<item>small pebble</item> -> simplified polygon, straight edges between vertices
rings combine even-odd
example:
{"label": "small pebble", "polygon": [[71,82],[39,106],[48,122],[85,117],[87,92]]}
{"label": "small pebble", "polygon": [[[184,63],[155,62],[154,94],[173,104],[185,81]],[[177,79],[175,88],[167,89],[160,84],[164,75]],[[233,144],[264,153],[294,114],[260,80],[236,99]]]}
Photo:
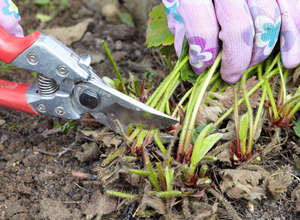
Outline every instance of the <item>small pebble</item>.
{"label": "small pebble", "polygon": [[84,36],[82,40],[82,42],[89,44],[94,41],[94,38],[92,33],[91,32],[87,32]]}
{"label": "small pebble", "polygon": [[0,144],[2,144],[6,141],[8,140],[8,136],[7,135],[3,135],[0,139]]}
{"label": "small pebble", "polygon": [[140,50],[136,50],[135,49],[134,54],[136,57],[141,57],[142,54]]}
{"label": "small pebble", "polygon": [[104,16],[106,20],[110,22],[117,23],[119,22],[118,14],[120,13],[119,9],[117,5],[113,3],[109,3],[109,4],[104,5],[101,10],[102,15]]}
{"label": "small pebble", "polygon": [[4,125],[6,122],[5,120],[0,119],[0,126]]}
{"label": "small pebble", "polygon": [[100,38],[96,38],[94,39],[95,43],[95,48],[98,49],[103,49],[102,43],[104,40]]}
{"label": "small pebble", "polygon": [[123,49],[123,45],[122,41],[119,40],[115,42],[115,49],[118,50],[122,50]]}
{"label": "small pebble", "polygon": [[93,54],[92,57],[92,64],[101,63],[105,60],[105,56],[101,53],[96,53],[98,54]]}

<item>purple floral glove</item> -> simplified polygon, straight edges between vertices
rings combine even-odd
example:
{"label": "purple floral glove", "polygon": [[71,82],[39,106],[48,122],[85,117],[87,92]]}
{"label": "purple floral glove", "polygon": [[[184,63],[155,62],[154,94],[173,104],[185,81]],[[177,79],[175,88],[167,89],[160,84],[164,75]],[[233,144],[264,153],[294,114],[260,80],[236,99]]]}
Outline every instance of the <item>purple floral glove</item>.
{"label": "purple floral glove", "polygon": [[281,11],[282,20],[281,35],[280,39],[282,60],[283,63],[286,68],[295,68],[299,64],[300,60],[300,4],[300,0],[276,0],[279,6]]}
{"label": "purple floral glove", "polygon": [[19,24],[20,19],[21,19],[19,14],[18,9],[14,3],[10,0],[0,0],[0,26],[10,33],[18,37],[23,37],[23,30],[21,26]]}
{"label": "purple floral glove", "polygon": [[295,68],[300,62],[300,0],[219,0],[215,1],[209,0],[163,0],[168,16],[168,24],[171,30],[175,35],[175,46],[177,54],[180,55],[182,42],[186,35],[190,46],[190,63],[196,73],[199,74],[213,62],[219,50],[218,43],[219,38],[222,42],[223,51],[222,55],[221,74],[223,79],[229,83],[233,83],[239,80],[247,68],[263,61],[270,55],[278,40],[281,28],[281,48],[283,65],[288,68]]}
{"label": "purple floral glove", "polygon": [[221,31],[219,36],[223,43],[223,50],[221,70],[222,78],[229,83],[233,83],[239,80],[248,67],[263,61],[270,55],[277,41],[279,34],[281,23],[280,10],[275,0],[225,0],[215,1],[216,14],[221,27]]}
{"label": "purple floral glove", "polygon": [[[190,63],[196,73],[199,74],[213,62],[218,54],[219,48],[218,38],[219,28],[216,17],[212,0],[186,0],[181,1],[177,0],[162,0],[166,8],[168,17],[168,24],[172,33],[175,33],[175,48],[178,56],[180,55],[181,50],[176,48],[181,48],[184,37],[185,35],[189,43]],[[176,33],[178,32],[180,37],[176,37]]]}

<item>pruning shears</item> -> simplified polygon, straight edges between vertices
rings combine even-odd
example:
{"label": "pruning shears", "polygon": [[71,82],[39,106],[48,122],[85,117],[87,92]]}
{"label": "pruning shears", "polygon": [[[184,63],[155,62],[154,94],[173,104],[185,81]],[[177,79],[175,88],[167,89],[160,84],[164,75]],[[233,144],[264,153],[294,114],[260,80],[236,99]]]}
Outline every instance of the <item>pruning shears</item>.
{"label": "pruning shears", "polygon": [[93,70],[91,66],[91,58],[89,55],[79,56],[72,50],[56,39],[49,35],[38,32],[35,32],[23,38],[19,38],[12,35],[0,27],[0,60],[8,64],[11,64],[19,68],[30,70],[38,73],[36,82],[34,85],[21,83],[0,80],[0,105],[20,111],[36,114],[46,114],[52,116],[68,119],[79,119],[84,113],[89,113],[98,121],[115,131],[119,131],[116,120],[121,124],[123,128],[127,128],[131,124],[141,124],[146,128],[167,128],[179,121],[150,107],[108,86],[104,82]]}

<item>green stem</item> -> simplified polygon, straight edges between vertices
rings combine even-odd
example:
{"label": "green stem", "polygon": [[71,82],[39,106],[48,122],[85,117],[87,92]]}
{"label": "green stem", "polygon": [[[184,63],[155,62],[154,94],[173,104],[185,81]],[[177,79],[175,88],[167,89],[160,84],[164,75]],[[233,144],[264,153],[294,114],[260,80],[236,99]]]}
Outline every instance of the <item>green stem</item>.
{"label": "green stem", "polygon": [[174,69],[169,75],[160,85],[151,96],[146,103],[147,104],[153,107],[154,107],[165,93],[167,88],[170,83],[171,82],[179,76],[181,68],[188,62],[189,57],[187,55],[181,62],[176,65]]}
{"label": "green stem", "polygon": [[296,102],[300,101],[300,94],[296,95],[298,94],[295,95],[290,99],[287,101],[280,107],[279,112],[281,113],[283,112],[285,114],[287,113],[285,112],[289,105],[291,105],[295,103]]}
{"label": "green stem", "polygon": [[172,66],[169,61],[167,57],[165,56],[167,55],[164,55],[162,56],[164,61],[167,66],[168,66],[169,70],[172,70]]}
{"label": "green stem", "polygon": [[135,129],[130,136],[129,139],[132,141],[137,137],[142,130],[142,129],[143,128],[139,127]]}
{"label": "green stem", "polygon": [[[238,82],[234,87],[234,115],[235,129],[237,142],[237,146],[241,145],[240,144],[239,131],[239,111],[238,107],[239,107],[238,101],[238,97],[240,89],[240,82]],[[243,147],[242,145],[241,150],[241,152],[245,151],[245,146]]]}
{"label": "green stem", "polygon": [[281,82],[281,86],[282,102],[280,103],[285,103],[287,95],[286,86],[285,78],[284,77],[282,67],[280,60],[278,60],[277,63],[279,71]]}
{"label": "green stem", "polygon": [[103,41],[102,44],[106,52],[108,57],[114,68],[117,76],[121,84],[123,92],[127,95],[128,95],[128,93],[125,87],[125,85],[123,81],[123,79],[118,68],[116,63],[112,57],[112,56],[107,45],[105,41]]}
{"label": "green stem", "polygon": [[[262,89],[263,87],[262,91],[262,95],[259,106],[257,111],[255,120],[253,130],[254,134],[256,134],[256,131],[259,121],[261,118],[263,111],[264,103],[266,98],[266,94],[267,92],[266,87],[263,86]],[[258,76],[260,81],[262,81],[263,80],[262,75],[262,64],[260,64],[258,68]]]}
{"label": "green stem", "polygon": [[127,193],[120,192],[112,190],[107,190],[106,192],[108,195],[122,198],[129,199],[135,199],[137,195],[135,195]]}
{"label": "green stem", "polygon": [[164,155],[167,155],[168,152],[164,146],[161,139],[158,134],[158,131],[156,131],[155,130],[154,139],[157,145],[161,151]]}
{"label": "green stem", "polygon": [[217,90],[220,86],[223,81],[222,79],[218,79],[215,83],[210,90],[210,92],[216,92]]}
{"label": "green stem", "polygon": [[[265,79],[265,84],[264,86],[266,87],[270,103],[271,103],[272,109],[274,115],[274,119],[277,120],[279,119],[279,115],[277,110],[277,106],[273,95],[272,90],[269,83],[268,79]],[[267,73],[273,68],[273,64],[278,62],[280,61],[279,59],[279,55],[280,55],[279,53],[273,62],[272,62],[271,66],[267,69]],[[280,73],[280,70],[279,71]]]}
{"label": "green stem", "polygon": [[[265,76],[263,80],[262,80],[258,83],[247,93],[248,97],[252,95],[263,83],[264,85],[264,80],[267,80],[278,73],[278,70],[276,69],[271,72],[266,75],[268,76]],[[235,107],[230,107],[232,108],[228,109],[226,113],[225,113],[219,118],[217,122],[215,122],[214,126],[217,127],[233,112],[234,108]],[[241,100],[240,98],[238,105],[242,104],[245,100],[244,96]]]}
{"label": "green stem", "polygon": [[172,82],[171,81],[167,88],[161,99],[161,100],[158,106],[155,106],[159,111],[164,112],[165,112],[166,103],[170,100],[169,99],[175,90],[178,86],[180,82],[180,75],[178,75],[180,74],[176,75],[176,78],[175,76]]}
{"label": "green stem", "polygon": [[[278,53],[273,61],[269,67],[267,64],[266,73],[272,72],[271,71],[274,67],[279,60],[280,62],[280,53]],[[271,57],[267,60],[269,61],[273,58]]]}
{"label": "green stem", "polygon": [[185,154],[188,150],[189,146],[191,142],[193,131],[195,124],[196,118],[198,114],[199,108],[202,102],[206,91],[216,70],[220,63],[221,59],[222,53],[220,52],[211,68],[209,70],[205,78],[205,80],[201,83],[201,87],[199,95],[194,106],[191,118],[189,122],[188,130],[187,131],[187,135],[185,139],[184,148],[184,149]]}
{"label": "green stem", "polygon": [[182,105],[187,98],[191,95],[193,91],[193,86],[191,89],[187,91],[183,97],[181,99],[177,105],[172,115],[172,117],[175,117],[178,111],[180,106],[182,106]]}
{"label": "green stem", "polygon": [[157,177],[157,175],[153,170],[150,162],[147,162],[146,165],[148,169],[149,173],[149,180],[154,187],[155,187],[157,191],[161,191]]}
{"label": "green stem", "polygon": [[179,144],[177,152],[177,160],[179,161],[181,160],[181,156],[183,156],[184,144],[186,136],[186,134],[190,120],[191,115],[193,110],[195,101],[199,91],[201,90],[199,89],[197,89],[203,77],[206,73],[207,72],[203,73],[197,78],[197,80],[192,89],[192,93],[190,97],[190,99],[186,107],[188,107],[187,108],[181,133],[179,141]]}
{"label": "green stem", "polygon": [[248,76],[249,71],[246,71],[242,78],[242,87],[243,93],[245,100],[246,106],[247,106],[249,121],[248,120],[249,132],[249,137],[247,151],[246,153],[248,154],[249,153],[252,151],[253,139],[253,111],[247,93],[246,81]]}
{"label": "green stem", "polygon": [[300,102],[298,103],[297,104],[288,115],[287,118],[288,121],[290,121],[295,114],[300,108]]}

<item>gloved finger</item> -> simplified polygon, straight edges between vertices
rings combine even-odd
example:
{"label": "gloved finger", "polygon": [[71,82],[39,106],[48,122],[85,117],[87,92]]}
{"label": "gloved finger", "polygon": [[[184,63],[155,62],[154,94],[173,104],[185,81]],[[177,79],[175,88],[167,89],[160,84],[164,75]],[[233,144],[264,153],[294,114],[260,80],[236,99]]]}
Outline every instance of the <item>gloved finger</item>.
{"label": "gloved finger", "polygon": [[218,42],[218,38],[219,28],[216,17],[212,0],[181,0],[178,9],[179,14],[183,21],[185,29],[185,35],[189,43],[190,63],[196,73],[199,74],[209,66],[215,59],[217,55],[219,49]]}
{"label": "gloved finger", "polygon": [[287,68],[295,68],[300,62],[300,19],[299,15],[300,7],[300,0],[278,0],[278,5],[279,5],[282,17],[282,26],[280,39],[281,53],[283,65]]}
{"label": "gloved finger", "polygon": [[253,19],[255,30],[254,44],[252,53],[252,57],[250,65],[255,65],[261,62],[267,58],[271,53],[277,43],[280,31],[281,23],[281,19],[280,10],[278,5],[276,1],[272,0],[248,0],[248,5]]}
{"label": "gloved finger", "polygon": [[10,0],[4,0],[0,1],[0,26],[6,30],[8,32],[18,37],[23,37],[23,30],[21,26],[19,25],[20,17],[18,9],[14,3]]}
{"label": "gloved finger", "polygon": [[178,0],[162,0],[163,3],[166,9],[167,13],[168,22],[168,26],[170,30],[174,35],[174,45],[177,56],[179,57],[181,53],[182,48],[182,44],[185,36],[185,30],[183,22],[179,14],[178,15],[178,10],[179,4],[180,4]]}
{"label": "gloved finger", "polygon": [[220,25],[221,29],[219,36],[223,43],[223,48],[221,70],[221,75],[224,80],[230,83],[233,83],[239,80],[245,71],[249,66],[251,59],[253,46],[254,34],[254,26],[250,12],[248,6],[244,0],[218,0],[214,1],[216,12],[217,18]]}

